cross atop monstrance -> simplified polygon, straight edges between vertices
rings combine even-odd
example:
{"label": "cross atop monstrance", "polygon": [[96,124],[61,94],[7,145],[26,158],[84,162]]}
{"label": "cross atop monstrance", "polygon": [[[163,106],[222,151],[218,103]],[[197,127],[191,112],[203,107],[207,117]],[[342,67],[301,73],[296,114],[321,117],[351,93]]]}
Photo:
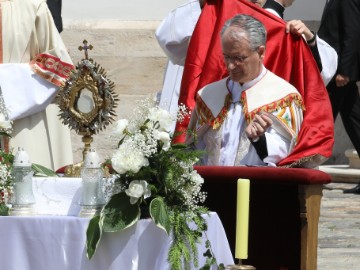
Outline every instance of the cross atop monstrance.
{"label": "cross atop monstrance", "polygon": [[80,51],[84,50],[85,58],[80,61],[69,77],[65,84],[60,90],[57,96],[57,102],[60,108],[60,112],[59,116],[63,121],[64,124],[75,130],[77,134],[82,135],[82,141],[84,142],[83,159],[80,163],[69,166],[65,169],[65,176],[79,177],[86,154],[90,149],[91,144],[93,140],[92,136],[102,130],[113,121],[116,115],[114,109],[119,101],[118,96],[114,91],[114,84],[110,80],[106,78],[106,73],[103,68],[88,57],[88,50],[92,50],[93,46],[88,44],[86,40],[83,41],[84,46],[78,46]]}
{"label": "cross atop monstrance", "polygon": [[85,55],[85,59],[88,60],[88,50],[92,50],[93,48],[94,47],[90,44],[91,45],[88,45],[88,41],[86,40],[84,40],[83,43],[84,45],[83,46],[79,46],[78,48],[80,51],[84,50]]}

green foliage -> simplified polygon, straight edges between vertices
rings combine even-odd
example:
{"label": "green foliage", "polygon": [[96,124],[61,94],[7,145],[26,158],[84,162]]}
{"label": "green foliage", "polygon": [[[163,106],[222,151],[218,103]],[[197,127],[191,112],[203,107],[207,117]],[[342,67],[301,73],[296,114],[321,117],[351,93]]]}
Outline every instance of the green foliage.
{"label": "green foliage", "polygon": [[11,135],[6,132],[2,131],[0,131],[0,136],[3,136],[11,138]]}
{"label": "green foliage", "polygon": [[[206,226],[206,220],[200,215],[207,210],[203,208],[197,208],[192,215],[180,213],[180,212],[171,214],[171,220],[173,231],[173,242],[169,251],[168,260],[172,266],[172,270],[183,269],[188,270],[191,266],[191,262],[193,262],[195,267],[198,267],[198,257],[197,244],[200,243],[203,230]],[[195,226],[190,226],[188,225],[195,222]]]}
{"label": "green foliage", "polygon": [[103,208],[100,215],[102,222],[102,228],[104,232],[116,232],[120,231],[129,227],[138,221],[140,217],[140,210],[138,204],[130,204],[128,196],[124,193],[120,193],[113,195],[109,201]]}
{"label": "green foliage", "polygon": [[31,167],[32,167],[32,170],[34,170],[34,175],[36,176],[53,177],[57,177],[57,175],[54,171],[43,166],[38,164],[33,163]]}
{"label": "green foliage", "polygon": [[95,216],[90,220],[86,233],[87,239],[86,244],[87,256],[90,260],[94,254],[99,243],[102,235],[102,230],[100,222],[100,216]]}
{"label": "green foliage", "polygon": [[152,200],[150,204],[150,215],[151,217],[154,221],[157,226],[166,231],[167,234],[169,234],[171,228],[168,214],[163,199],[159,197],[157,197]]}
{"label": "green foliage", "polygon": [[0,216],[8,216],[9,214],[9,208],[4,204],[0,204]]}
{"label": "green foliage", "polygon": [[200,270],[210,270],[212,265],[217,265],[217,269],[220,270],[224,270],[225,268],[224,264],[222,264],[222,263],[218,265],[215,257],[211,248],[211,244],[209,240],[206,241],[206,246],[207,250],[203,254],[203,256],[207,258],[204,266],[199,269]]}
{"label": "green foliage", "polygon": [[14,160],[14,155],[10,152],[6,152],[2,150],[0,150],[0,215],[5,216],[9,215],[8,214],[9,209],[6,205],[6,196],[10,196],[11,194],[14,183],[13,182],[13,176],[11,173],[12,167]]}
{"label": "green foliage", "polygon": [[10,165],[11,167],[14,161],[14,156],[12,152],[6,152],[1,150],[0,153],[0,157],[1,163]]}

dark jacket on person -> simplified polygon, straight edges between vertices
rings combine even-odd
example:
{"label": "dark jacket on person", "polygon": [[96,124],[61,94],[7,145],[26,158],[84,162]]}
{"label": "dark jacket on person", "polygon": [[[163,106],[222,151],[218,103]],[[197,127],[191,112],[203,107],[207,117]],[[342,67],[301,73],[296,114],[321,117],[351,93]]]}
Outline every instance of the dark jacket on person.
{"label": "dark jacket on person", "polygon": [[330,0],[326,5],[323,14],[318,32],[319,36],[335,49],[339,57],[337,73],[338,74],[344,75],[349,77],[351,81],[360,81],[360,0]]}
{"label": "dark jacket on person", "polygon": [[49,9],[51,13],[57,29],[58,29],[59,33],[61,33],[63,29],[63,25],[61,13],[62,5],[62,0],[47,0],[47,4]]}

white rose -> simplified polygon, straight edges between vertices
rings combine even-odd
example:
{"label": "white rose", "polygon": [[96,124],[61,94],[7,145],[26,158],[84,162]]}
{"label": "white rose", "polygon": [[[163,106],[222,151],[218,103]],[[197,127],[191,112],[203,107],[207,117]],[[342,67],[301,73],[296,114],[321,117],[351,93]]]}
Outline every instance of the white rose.
{"label": "white rose", "polygon": [[0,129],[3,130],[7,130],[11,128],[12,127],[11,122],[12,121],[6,120],[6,119],[4,114],[0,113]]}
{"label": "white rose", "polygon": [[149,119],[154,122],[158,122],[160,126],[159,130],[169,131],[171,128],[173,122],[173,118],[169,112],[163,109],[159,108],[151,108],[149,111]]}
{"label": "white rose", "polygon": [[151,196],[151,191],[148,186],[148,184],[146,181],[142,180],[134,180],[129,184],[129,188],[125,190],[125,192],[130,198],[130,203],[132,204],[134,204],[138,201],[139,197],[140,199],[143,195],[145,199]]}
{"label": "white rose", "polygon": [[204,179],[198,174],[196,170],[195,170],[190,173],[191,181],[197,185],[200,185],[204,183]]}
{"label": "white rose", "polygon": [[127,119],[121,119],[116,122],[112,131],[113,134],[118,135],[122,135],[124,131],[127,127],[129,123]]}
{"label": "white rose", "polygon": [[171,143],[170,134],[167,132],[163,131],[159,131],[154,133],[155,137],[155,139],[160,140],[163,144],[162,149],[165,151],[169,150]]}

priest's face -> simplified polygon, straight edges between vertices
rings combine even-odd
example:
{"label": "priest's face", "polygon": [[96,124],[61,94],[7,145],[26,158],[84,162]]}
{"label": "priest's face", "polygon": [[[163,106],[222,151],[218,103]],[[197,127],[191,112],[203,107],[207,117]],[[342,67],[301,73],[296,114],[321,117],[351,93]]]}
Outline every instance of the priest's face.
{"label": "priest's face", "polygon": [[222,37],[222,50],[225,64],[227,68],[229,75],[232,80],[240,83],[241,84],[248,82],[256,78],[260,74],[262,67],[262,62],[264,57],[265,51],[265,47],[261,46],[256,49],[255,50],[251,48],[247,34],[244,32],[239,33],[238,29],[233,29],[233,27],[229,27],[224,33]]}

